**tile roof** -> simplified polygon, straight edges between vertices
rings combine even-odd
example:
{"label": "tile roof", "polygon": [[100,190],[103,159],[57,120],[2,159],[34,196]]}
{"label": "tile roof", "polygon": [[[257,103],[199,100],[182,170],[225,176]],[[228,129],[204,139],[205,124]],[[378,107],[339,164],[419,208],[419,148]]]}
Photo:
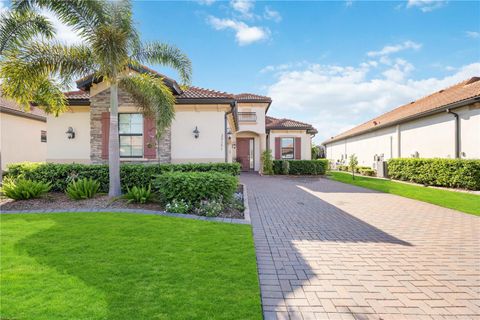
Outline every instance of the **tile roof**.
{"label": "tile roof", "polygon": [[31,115],[35,117],[40,118],[46,119],[46,115],[44,111],[32,105],[30,111],[26,111],[22,108],[14,101],[10,99],[8,99],[0,95],[0,108],[10,109],[11,110],[16,114],[20,115],[22,114],[27,115]]}
{"label": "tile roof", "polygon": [[183,92],[179,95],[176,97],[179,99],[197,99],[201,98],[214,99],[218,98],[223,99],[234,99],[234,95],[226,92],[224,92],[213,90],[192,86],[187,86],[189,87],[184,88]]}
{"label": "tile roof", "polygon": [[235,99],[240,102],[246,101],[251,102],[251,101],[266,102],[272,102],[272,100],[270,97],[264,96],[248,93],[243,93],[235,95]]}
{"label": "tile roof", "polygon": [[283,130],[291,129],[289,130],[295,129],[306,130],[310,133],[315,134],[318,132],[311,124],[309,124],[294,120],[284,118],[280,119],[275,118],[268,116],[265,117],[266,126],[266,130],[274,130],[272,129],[280,130],[285,129]]}
{"label": "tile roof", "polygon": [[67,98],[67,99],[74,100],[82,100],[89,99],[90,97],[89,92],[82,90],[76,90],[78,91],[74,91],[66,92],[64,93]]}
{"label": "tile roof", "polygon": [[325,144],[345,138],[355,136],[365,132],[379,128],[413,118],[420,117],[426,113],[430,112],[434,112],[438,109],[439,111],[447,107],[452,104],[480,96],[480,77],[473,77],[450,87],[446,88],[427,96],[394,109],[340,134],[328,140],[323,142]]}

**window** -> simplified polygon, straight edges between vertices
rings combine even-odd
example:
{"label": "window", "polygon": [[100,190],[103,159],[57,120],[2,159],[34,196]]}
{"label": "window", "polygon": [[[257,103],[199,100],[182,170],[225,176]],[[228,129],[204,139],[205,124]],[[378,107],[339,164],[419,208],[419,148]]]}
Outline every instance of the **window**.
{"label": "window", "polygon": [[120,151],[120,157],[132,158],[137,157],[143,157],[143,118],[142,114],[132,113],[124,113],[119,115],[119,129]]}
{"label": "window", "polygon": [[281,158],[284,159],[294,159],[294,138],[281,138]]}
{"label": "window", "polygon": [[43,130],[41,130],[41,142],[47,142],[47,131]]}

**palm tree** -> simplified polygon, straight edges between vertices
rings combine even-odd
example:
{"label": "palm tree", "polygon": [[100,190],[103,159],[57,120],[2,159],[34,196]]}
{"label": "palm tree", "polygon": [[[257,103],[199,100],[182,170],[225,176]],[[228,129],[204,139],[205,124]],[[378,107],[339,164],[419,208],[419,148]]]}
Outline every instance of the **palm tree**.
{"label": "palm tree", "polygon": [[3,82],[2,88],[3,94],[26,106],[33,102],[43,107],[46,112],[57,114],[65,110],[66,100],[61,89],[63,84],[68,83],[76,77],[91,75],[108,83],[110,88],[109,175],[110,175],[109,196],[117,196],[121,195],[118,122],[118,87],[131,94],[141,112],[148,116],[156,117],[157,135],[161,134],[174,118],[174,96],[161,77],[146,73],[130,72],[145,63],[166,65],[177,70],[184,85],[190,82],[191,74],[191,63],[188,57],[174,46],[156,42],[142,43],[138,32],[133,23],[131,3],[127,0],[120,1],[62,0],[14,0],[11,7],[20,14],[45,8],[55,12],[62,22],[73,27],[85,41],[82,45],[63,45],[57,42],[38,40],[27,41],[18,46],[13,46],[6,52],[0,66],[0,78]]}

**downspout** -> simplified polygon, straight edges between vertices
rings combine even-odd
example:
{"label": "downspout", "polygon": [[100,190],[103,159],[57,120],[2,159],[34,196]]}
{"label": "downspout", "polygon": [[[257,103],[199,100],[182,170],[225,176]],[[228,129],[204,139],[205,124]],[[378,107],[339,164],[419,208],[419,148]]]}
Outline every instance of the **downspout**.
{"label": "downspout", "polygon": [[229,162],[228,161],[228,152],[227,145],[228,141],[227,132],[227,116],[232,112],[230,111],[229,111],[225,113],[224,118],[224,138],[225,158],[225,163]]}
{"label": "downspout", "polygon": [[455,158],[460,158],[460,119],[458,114],[454,112],[453,113],[450,109],[446,109],[446,112],[453,115],[455,118]]}
{"label": "downspout", "polygon": [[233,113],[233,111],[232,109],[236,107],[236,102],[235,102],[231,104],[231,110],[225,113],[224,116],[224,140],[225,152],[225,163],[229,162],[228,161],[228,147],[227,149],[228,141],[227,127],[228,119],[227,121],[228,115]]}

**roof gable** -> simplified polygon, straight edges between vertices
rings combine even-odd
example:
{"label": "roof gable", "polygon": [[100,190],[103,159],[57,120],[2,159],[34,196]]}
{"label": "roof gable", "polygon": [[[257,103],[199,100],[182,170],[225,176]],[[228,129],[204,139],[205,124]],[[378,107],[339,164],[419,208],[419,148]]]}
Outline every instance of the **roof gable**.
{"label": "roof gable", "polygon": [[266,130],[306,130],[308,133],[315,134],[319,132],[310,124],[290,119],[283,118],[279,119],[268,116],[266,116],[265,119]]}

